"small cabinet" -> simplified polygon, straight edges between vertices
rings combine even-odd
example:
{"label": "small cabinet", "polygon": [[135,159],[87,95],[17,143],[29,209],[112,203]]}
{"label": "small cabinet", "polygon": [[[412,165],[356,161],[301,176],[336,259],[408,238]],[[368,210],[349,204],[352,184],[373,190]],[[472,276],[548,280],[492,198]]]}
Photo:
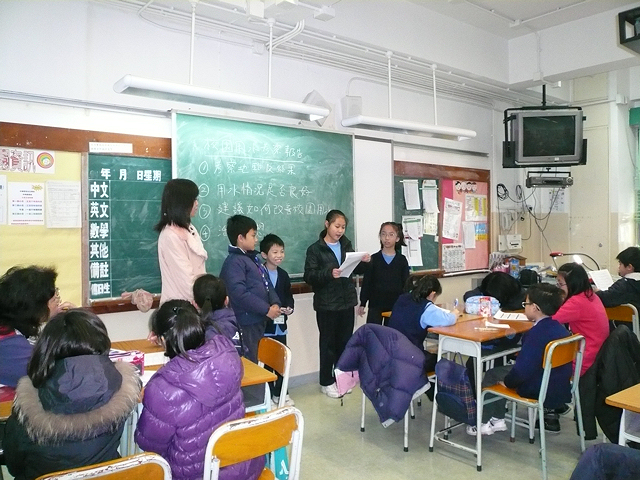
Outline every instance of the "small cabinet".
{"label": "small cabinet", "polygon": [[618,14],[619,32],[619,39],[620,45],[630,49],[637,53],[640,53],[640,7],[622,12]]}

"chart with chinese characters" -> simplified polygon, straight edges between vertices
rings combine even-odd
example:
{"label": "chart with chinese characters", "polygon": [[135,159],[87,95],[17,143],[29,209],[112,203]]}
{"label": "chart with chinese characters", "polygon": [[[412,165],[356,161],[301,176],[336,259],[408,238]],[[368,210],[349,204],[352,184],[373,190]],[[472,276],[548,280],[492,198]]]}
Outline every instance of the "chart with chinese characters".
{"label": "chart with chinese characters", "polygon": [[[340,209],[353,220],[353,150],[352,137],[347,135],[288,127],[178,114],[175,121],[174,156],[176,176],[193,180],[199,186],[199,210],[192,222],[198,230],[208,254],[207,271],[217,275],[227,254],[226,220],[232,215],[241,214],[252,218],[257,222],[259,239],[268,233],[275,233],[283,239],[286,246],[286,256],[282,267],[295,277],[303,274],[306,248],[317,240],[329,209]],[[348,226],[347,235],[353,240],[353,226]]]}
{"label": "chart with chinese characters", "polygon": [[88,242],[87,263],[89,282],[89,296],[90,300],[118,297],[124,292],[141,288],[152,293],[159,293],[161,287],[159,267],[157,257],[157,233],[152,228],[159,221],[161,196],[165,184],[171,177],[171,162],[164,159],[102,155],[88,155],[87,208],[87,230]]}

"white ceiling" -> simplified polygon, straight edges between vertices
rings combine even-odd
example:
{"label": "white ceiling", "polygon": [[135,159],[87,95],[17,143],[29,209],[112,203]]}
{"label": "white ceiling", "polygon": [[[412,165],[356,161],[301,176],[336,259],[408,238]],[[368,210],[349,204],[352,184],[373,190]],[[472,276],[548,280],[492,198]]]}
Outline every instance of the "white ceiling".
{"label": "white ceiling", "polygon": [[[303,19],[306,23],[294,39],[285,42],[274,50],[274,55],[307,61],[326,66],[339,68],[387,82],[387,47],[383,45],[366,44],[352,38],[333,34],[323,27],[332,23],[331,14],[335,14],[336,20],[342,20],[341,11],[353,12],[365,7],[370,0],[92,0],[127,10],[157,27],[191,33],[192,4],[196,7],[196,35],[255,49],[256,53],[263,53],[269,40],[269,26],[266,19],[274,18],[273,39],[282,39],[295,30],[294,25]],[[621,11],[632,7],[624,7],[639,1],[621,0],[376,0],[388,3],[389,8],[407,6],[408,1],[430,11],[445,15],[508,39],[619,7]],[[490,104],[495,100],[526,104],[540,95],[524,89],[517,91],[490,79],[482,79],[466,72],[448,67],[448,74],[438,69],[438,94],[479,104]],[[406,55],[394,55],[393,85],[425,92],[431,91],[432,70],[430,60]],[[330,12],[320,21],[314,19],[324,5]]]}
{"label": "white ceiling", "polygon": [[[507,39],[513,38],[552,27],[575,20],[618,8],[623,12],[626,6],[637,3],[637,1],[623,0],[407,0],[413,3]],[[341,0],[345,1],[358,1],[356,0]]]}

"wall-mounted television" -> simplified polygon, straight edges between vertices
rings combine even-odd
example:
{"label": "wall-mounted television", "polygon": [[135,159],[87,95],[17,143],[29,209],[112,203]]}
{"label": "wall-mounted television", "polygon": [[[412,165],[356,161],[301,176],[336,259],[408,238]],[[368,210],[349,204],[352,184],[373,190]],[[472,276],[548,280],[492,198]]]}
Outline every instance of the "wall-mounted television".
{"label": "wall-mounted television", "polygon": [[503,167],[508,168],[527,167],[584,165],[586,161],[586,141],[583,137],[583,111],[579,107],[569,108],[546,107],[531,108],[505,110],[505,141],[503,145]]}

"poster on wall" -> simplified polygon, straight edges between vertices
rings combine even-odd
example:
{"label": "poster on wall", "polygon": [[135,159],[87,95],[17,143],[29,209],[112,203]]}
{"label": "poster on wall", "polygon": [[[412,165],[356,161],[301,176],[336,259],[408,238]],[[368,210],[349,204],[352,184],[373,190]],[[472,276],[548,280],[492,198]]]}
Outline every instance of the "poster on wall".
{"label": "poster on wall", "polygon": [[9,214],[8,220],[10,225],[44,225],[44,183],[20,182],[8,182]]}
{"label": "poster on wall", "polygon": [[442,237],[456,241],[458,241],[460,236],[460,231],[462,216],[462,203],[445,197],[444,204],[444,208],[442,232]]}
{"label": "poster on wall", "polygon": [[81,184],[77,181],[48,181],[46,184],[46,218],[47,228],[81,228]]}
{"label": "poster on wall", "polygon": [[487,222],[487,196],[483,195],[465,194],[465,220],[471,222]]}
{"label": "poster on wall", "polygon": [[442,246],[442,266],[445,271],[450,272],[460,271],[465,270],[466,266],[465,257],[465,246],[462,244],[446,244]]}
{"label": "poster on wall", "polygon": [[0,171],[20,173],[55,174],[55,153],[51,151],[15,148],[16,147],[0,147]]}

